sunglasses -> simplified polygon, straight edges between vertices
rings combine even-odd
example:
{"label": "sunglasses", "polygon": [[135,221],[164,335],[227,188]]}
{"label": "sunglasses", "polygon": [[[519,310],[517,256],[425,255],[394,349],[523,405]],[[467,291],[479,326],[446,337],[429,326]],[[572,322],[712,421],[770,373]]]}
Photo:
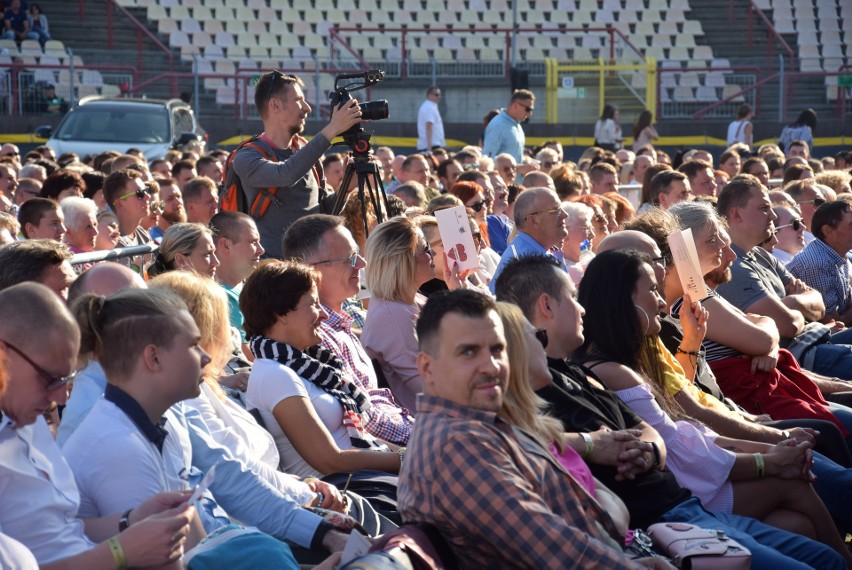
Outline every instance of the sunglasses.
{"label": "sunglasses", "polygon": [[351,256],[343,258],[338,258],[320,261],[313,264],[314,265],[330,263],[345,262],[352,267],[356,266],[360,258],[360,253],[357,249]]}
{"label": "sunglasses", "polygon": [[5,346],[20,356],[24,360],[45,380],[47,384],[46,388],[49,393],[60,388],[73,381],[77,374],[76,370],[64,376],[55,376],[51,374],[34,362],[19,349],[6,341],[2,341]]}
{"label": "sunglasses", "polygon": [[486,200],[482,200],[468,207],[470,208],[476,212],[480,212],[487,204]]}
{"label": "sunglasses", "polygon": [[428,243],[427,243],[421,252],[426,254],[430,257],[434,257],[435,252],[434,251]]}
{"label": "sunglasses", "polygon": [[135,195],[137,199],[142,200],[148,199],[149,195],[145,188],[138,188],[133,191],[119,196],[115,199],[116,201],[123,200],[132,196]]}
{"label": "sunglasses", "polygon": [[532,114],[534,110],[534,107],[527,106],[525,105],[521,105],[524,110],[528,113]]}
{"label": "sunglasses", "polygon": [[540,328],[535,330],[534,334],[536,338],[541,344],[542,348],[546,349],[548,345],[549,340],[547,330],[542,328]]}
{"label": "sunglasses", "polygon": [[798,204],[813,203],[814,207],[818,207],[826,203],[825,199],[818,198],[816,199],[798,202]]}
{"label": "sunglasses", "polygon": [[805,226],[803,219],[794,219],[788,224],[783,224],[776,227],[776,231],[788,227],[792,227],[793,231],[798,231]]}
{"label": "sunglasses", "polygon": [[165,202],[163,201],[155,201],[157,202],[152,202],[150,206],[152,212],[158,212],[162,213],[164,210],[165,206]]}

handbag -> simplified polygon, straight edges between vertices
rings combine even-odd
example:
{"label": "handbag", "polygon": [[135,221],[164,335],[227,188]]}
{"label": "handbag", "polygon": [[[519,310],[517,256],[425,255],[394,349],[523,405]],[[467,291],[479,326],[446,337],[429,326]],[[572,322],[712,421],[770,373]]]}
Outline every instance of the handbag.
{"label": "handbag", "polygon": [[657,548],[667,554],[678,568],[697,570],[748,570],[751,565],[751,552],[736,541],[727,536],[720,530],[706,530],[691,524],[675,522],[653,524],[648,528],[648,532]]}

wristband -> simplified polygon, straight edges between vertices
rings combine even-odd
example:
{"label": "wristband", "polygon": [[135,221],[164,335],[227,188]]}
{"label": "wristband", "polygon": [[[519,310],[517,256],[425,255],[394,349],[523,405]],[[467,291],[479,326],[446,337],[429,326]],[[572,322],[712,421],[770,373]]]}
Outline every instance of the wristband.
{"label": "wristband", "polygon": [[128,567],[124,551],[116,536],[114,536],[107,540],[107,544],[109,548],[116,566],[116,570],[123,570]]}
{"label": "wristband", "polygon": [[699,351],[687,351],[678,346],[676,350],[677,353],[685,354],[690,356],[694,356],[696,357],[700,356],[700,348]]}
{"label": "wristband", "polygon": [[130,526],[129,522],[129,518],[130,514],[133,509],[128,509],[122,516],[119,520],[118,526],[119,530],[119,534],[125,530]]}
{"label": "wristband", "polygon": [[654,453],[655,462],[652,468],[656,468],[660,467],[661,463],[661,454],[658,446],[654,441],[650,442],[652,447],[653,455]]}
{"label": "wristband", "polygon": [[763,478],[765,474],[765,463],[761,453],[754,453],[753,455],[755,460],[757,471],[757,478]]}
{"label": "wristband", "polygon": [[580,432],[579,434],[583,440],[585,445],[585,449],[581,456],[585,459],[590,458],[594,450],[594,444],[592,439],[589,434],[584,432]]}

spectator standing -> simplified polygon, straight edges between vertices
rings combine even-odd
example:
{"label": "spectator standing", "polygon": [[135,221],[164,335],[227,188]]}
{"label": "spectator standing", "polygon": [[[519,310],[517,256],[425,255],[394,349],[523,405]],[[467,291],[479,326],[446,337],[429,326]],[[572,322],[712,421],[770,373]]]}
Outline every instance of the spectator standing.
{"label": "spectator standing", "polygon": [[737,112],[736,120],[731,122],[728,127],[727,136],[727,147],[737,143],[743,143],[751,147],[753,143],[753,127],[751,120],[753,113],[751,106],[747,104],[742,104]]}
{"label": "spectator standing", "polygon": [[42,47],[43,48],[46,42],[51,39],[47,17],[43,14],[39,4],[31,4],[28,17],[29,27],[32,32],[38,35],[38,40]]}
{"label": "spectator standing", "polygon": [[426,94],[426,98],[419,108],[418,114],[417,125],[418,139],[417,148],[424,151],[428,151],[434,146],[445,147],[445,139],[443,123],[438,104],[442,95],[440,88],[434,85],[429,87]]}
{"label": "spectator standing", "polygon": [[4,27],[3,38],[13,40],[20,45],[22,41],[27,39],[38,40],[39,35],[30,29],[29,21],[27,12],[21,7],[21,0],[12,0],[8,8],[4,14]]}
{"label": "spectator standing", "polygon": [[622,130],[618,123],[619,115],[619,111],[611,105],[605,105],[601,116],[595,125],[594,133],[595,145],[606,150],[615,151],[621,148],[622,144]]}
{"label": "spectator standing", "polygon": [[634,142],[632,146],[633,151],[636,152],[643,147],[651,145],[659,138],[659,136],[653,125],[653,113],[647,109],[641,112],[633,129]]}
{"label": "spectator standing", "polygon": [[264,125],[264,130],[255,141],[270,154],[274,154],[275,160],[266,159],[262,153],[252,147],[242,147],[233,158],[233,170],[240,179],[248,204],[253,204],[264,189],[274,196],[265,214],[258,218],[257,223],[263,246],[269,257],[281,257],[281,237],[290,224],[302,216],[319,211],[321,199],[325,197],[325,181],[320,162],[322,155],[329,147],[332,139],[356,124],[360,119],[361,113],[357,100],[346,101],[334,112],[328,124],[309,142],[301,136],[311,109],[302,92],[303,83],[300,78],[276,70],[263,75],[255,88],[255,103]]}
{"label": "spectator standing", "polygon": [[518,162],[522,161],[524,155],[525,137],[521,123],[529,118],[534,111],[535,97],[531,91],[521,89],[514,91],[511,97],[509,106],[505,108],[487,124],[484,135],[483,148],[483,154],[492,158],[502,153],[508,153]]}
{"label": "spectator standing", "polygon": [[802,141],[806,143],[808,149],[813,148],[813,132],[816,128],[817,124],[817,117],[816,112],[812,109],[806,109],[802,111],[794,122],[784,127],[778,140],[778,144],[787,155],[791,145],[795,141]]}

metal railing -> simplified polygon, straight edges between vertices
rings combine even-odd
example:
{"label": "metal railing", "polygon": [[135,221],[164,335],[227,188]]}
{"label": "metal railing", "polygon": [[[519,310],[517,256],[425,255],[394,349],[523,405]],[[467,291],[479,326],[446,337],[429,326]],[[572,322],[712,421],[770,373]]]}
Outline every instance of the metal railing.
{"label": "metal railing", "polygon": [[158,245],[154,244],[146,244],[141,245],[82,253],[74,254],[69,261],[73,265],[78,265],[108,261],[115,261],[122,258],[152,254],[158,250]]}
{"label": "metal railing", "polygon": [[758,81],[760,69],[755,67],[673,67],[664,65],[659,68],[657,73],[659,100],[657,116],[661,119],[686,118],[700,119],[707,118],[724,118],[735,116],[737,107],[744,103],[749,103],[757,114],[759,97],[757,91],[753,88]]}

